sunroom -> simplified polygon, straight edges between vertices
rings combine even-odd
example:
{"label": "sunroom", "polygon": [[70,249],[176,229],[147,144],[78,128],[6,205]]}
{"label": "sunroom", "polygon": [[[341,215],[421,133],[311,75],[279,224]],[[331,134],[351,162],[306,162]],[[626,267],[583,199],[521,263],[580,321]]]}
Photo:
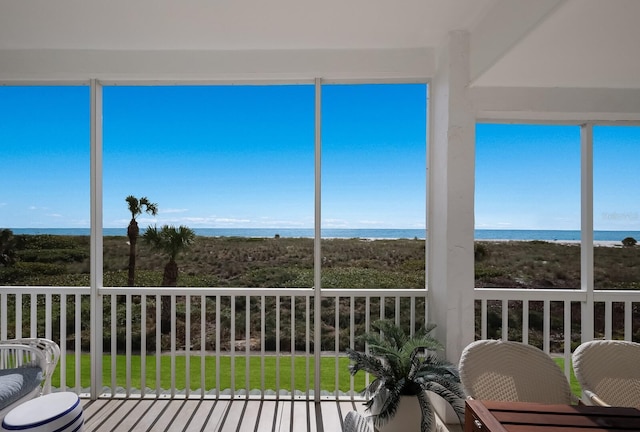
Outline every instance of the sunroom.
{"label": "sunroom", "polygon": [[[281,430],[299,425],[293,402],[331,402],[315,423],[303,409],[307,430],[330,429],[340,424],[347,406],[359,405],[362,382],[348,376],[344,352],[376,318],[389,318],[412,329],[430,321],[449,361],[457,363],[464,347],[478,338],[516,338],[560,358],[569,377],[571,352],[581,342],[596,338],[636,340],[640,325],[636,276],[609,285],[598,276],[609,271],[601,257],[599,231],[621,233],[614,248],[625,251],[628,267],[639,265],[636,250],[618,245],[624,234],[640,231],[637,182],[633,171],[640,139],[640,59],[637,55],[639,3],[629,0],[420,0],[309,3],[287,0],[273,2],[137,1],[85,2],[32,0],[0,3],[0,148],[7,172],[4,189],[20,192],[0,197],[0,229],[51,228],[14,203],[15,195],[27,195],[34,210],[40,199],[81,208],[81,217],[56,226],[86,229],[88,255],[82,270],[87,284],[0,283],[0,339],[40,336],[59,341],[63,352],[54,387],[79,393],[86,401],[254,401],[290,404]],[[173,287],[113,282],[107,257],[112,246],[125,251],[127,216],[123,193],[153,194],[132,185],[148,176],[166,188],[199,169],[219,172],[227,168],[251,180],[252,195],[237,197],[228,181],[188,190],[188,181],[176,194],[195,201],[251,201],[272,195],[293,217],[304,212],[309,270],[298,285],[215,284]],[[394,179],[411,172],[419,235],[404,240],[418,242],[418,277],[390,287],[379,279],[351,285],[328,283],[330,236],[333,195],[340,187],[353,189],[352,208],[358,209],[358,187],[369,182],[375,190],[377,169],[368,153],[384,154],[377,163],[394,165],[378,206],[394,207]],[[560,265],[550,273],[566,285],[538,280],[530,284],[482,279],[496,272],[478,257],[477,230],[527,229],[578,232],[569,257],[529,255],[534,266]],[[179,160],[189,135],[166,136],[166,122],[184,122],[186,131],[213,124],[209,114],[235,126],[224,133],[259,139],[258,130],[272,143],[263,153],[239,152],[226,168],[227,154],[217,152],[215,164],[199,166]],[[174,214],[144,221],[210,228],[247,226],[225,224],[224,217],[180,219],[181,203],[159,203]],[[378,133],[377,125],[395,117],[402,119],[388,128],[413,147],[364,145]],[[87,421],[88,430],[105,430],[125,421],[98,416]],[[178,410],[166,421],[153,421],[147,429],[182,425]],[[297,156],[283,155],[279,144],[304,141]],[[82,142],[79,159],[69,156],[65,139]],[[145,163],[155,157],[175,171],[157,172]],[[121,244],[109,243],[107,232],[122,225]],[[171,313],[171,329],[161,330],[163,307]],[[514,150],[525,144],[539,143],[539,150],[528,154]],[[279,177],[281,190],[265,189],[269,177]],[[370,163],[367,177],[357,176],[356,165]],[[123,215],[109,214],[112,201],[118,200]],[[349,146],[361,146],[359,156],[345,156]],[[60,180],[52,193],[41,185]],[[151,110],[160,105],[170,107],[161,115]],[[275,100],[286,100],[287,109],[276,108]],[[404,222],[404,206],[395,219]],[[224,96],[226,103],[208,111]],[[260,205],[250,209],[259,219]],[[249,107],[243,100],[263,101]],[[281,225],[279,233],[297,226]],[[26,149],[25,142],[43,141]]]}

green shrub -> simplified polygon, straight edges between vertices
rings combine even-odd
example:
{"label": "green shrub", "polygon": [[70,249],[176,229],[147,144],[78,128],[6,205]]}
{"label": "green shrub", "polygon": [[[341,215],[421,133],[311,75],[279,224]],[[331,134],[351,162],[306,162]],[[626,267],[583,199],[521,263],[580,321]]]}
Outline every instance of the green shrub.
{"label": "green shrub", "polygon": [[482,261],[489,257],[490,253],[489,248],[484,244],[475,242],[474,247],[474,257],[476,262]]}
{"label": "green shrub", "polygon": [[[33,277],[44,276],[52,276],[65,274],[66,270],[64,266],[55,264],[45,263],[17,262],[12,268],[5,268],[0,271],[0,281],[6,282],[27,281],[32,281]],[[3,279],[7,277],[7,281]]]}
{"label": "green shrub", "polygon": [[28,262],[41,262],[45,263],[64,262],[81,262],[85,259],[89,258],[89,254],[88,250],[82,250],[75,248],[73,249],[28,249],[17,252],[17,255],[21,261]]}
{"label": "green shrub", "polygon": [[627,237],[622,240],[622,242],[623,246],[628,247],[632,247],[636,245],[637,243],[637,241],[632,237]]}
{"label": "green shrub", "polygon": [[507,273],[502,269],[497,268],[493,267],[488,267],[477,265],[475,268],[475,276],[476,280],[485,280],[489,279],[503,276]]}

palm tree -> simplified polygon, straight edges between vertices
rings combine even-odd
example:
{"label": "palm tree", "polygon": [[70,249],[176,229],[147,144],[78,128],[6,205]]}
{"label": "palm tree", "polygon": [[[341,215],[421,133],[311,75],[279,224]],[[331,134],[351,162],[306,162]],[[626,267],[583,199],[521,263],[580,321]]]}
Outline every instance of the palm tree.
{"label": "palm tree", "polygon": [[[186,226],[181,226],[177,229],[173,226],[164,225],[159,231],[156,227],[149,226],[143,236],[143,239],[155,249],[163,252],[169,256],[169,260],[164,268],[162,286],[166,286],[173,287],[177,286],[178,272],[178,266],[176,262],[176,258],[180,252],[184,250],[194,242],[195,238],[195,232]],[[161,327],[162,333],[168,333],[170,330],[171,317],[170,312],[170,296],[162,296],[162,308]]]}
{"label": "palm tree", "polygon": [[430,391],[440,396],[452,406],[462,424],[464,416],[464,392],[461,386],[458,372],[455,366],[438,355],[436,351],[443,349],[441,343],[429,334],[436,326],[431,324],[420,330],[412,337],[408,337],[403,329],[390,320],[378,320],[371,325],[375,332],[364,334],[361,339],[368,344],[369,352],[359,352],[348,349],[347,354],[352,362],[349,367],[352,376],[362,370],[376,377],[365,389],[367,409],[378,408],[373,412],[376,428],[382,426],[396,414],[402,396],[416,396],[421,409],[421,432],[431,431],[434,424],[433,410],[426,391]]}
{"label": "palm tree", "polygon": [[145,197],[138,199],[131,195],[125,199],[128,204],[128,208],[131,213],[132,217],[127,230],[127,234],[129,241],[129,255],[128,278],[128,286],[134,286],[135,280],[136,248],[137,239],[139,235],[139,228],[136,219],[136,217],[144,212],[155,216],[158,210],[156,203],[152,203]]}

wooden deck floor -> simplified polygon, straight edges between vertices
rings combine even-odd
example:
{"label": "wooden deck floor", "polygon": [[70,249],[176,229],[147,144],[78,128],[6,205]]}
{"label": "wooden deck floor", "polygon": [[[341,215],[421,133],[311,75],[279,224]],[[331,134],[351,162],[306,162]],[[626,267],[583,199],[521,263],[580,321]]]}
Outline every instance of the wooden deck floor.
{"label": "wooden deck floor", "polygon": [[351,410],[365,411],[361,402],[341,401],[324,401],[318,404],[306,401],[211,400],[127,399],[99,399],[94,401],[82,399],[85,421],[84,432],[124,432],[128,431],[183,432],[246,432],[330,432],[342,430],[342,422],[347,412]]}

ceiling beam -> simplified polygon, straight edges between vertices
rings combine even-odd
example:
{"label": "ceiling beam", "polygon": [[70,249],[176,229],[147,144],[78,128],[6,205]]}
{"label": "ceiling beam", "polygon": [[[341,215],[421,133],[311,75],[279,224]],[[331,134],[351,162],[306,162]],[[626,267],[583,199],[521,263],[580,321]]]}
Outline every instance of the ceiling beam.
{"label": "ceiling beam", "polygon": [[640,89],[582,88],[538,88],[528,87],[524,88],[508,87],[478,87],[470,89],[470,95],[478,121],[507,121],[526,122],[530,121],[555,122],[583,122],[587,121],[618,122],[640,122]]}
{"label": "ceiling beam", "polygon": [[540,24],[567,0],[499,0],[471,32],[470,41],[470,83],[472,84],[532,31],[536,29]]}
{"label": "ceiling beam", "polygon": [[180,82],[196,81],[205,82],[218,80],[225,81],[272,81],[276,80],[312,82],[317,77],[327,80],[344,81],[408,80],[414,82],[425,82],[434,72],[435,58],[432,48],[409,48],[405,49],[332,50],[152,50],[145,51],[89,50],[0,50],[0,80],[42,81],[47,80],[86,80],[94,78],[102,81],[157,80]]}

